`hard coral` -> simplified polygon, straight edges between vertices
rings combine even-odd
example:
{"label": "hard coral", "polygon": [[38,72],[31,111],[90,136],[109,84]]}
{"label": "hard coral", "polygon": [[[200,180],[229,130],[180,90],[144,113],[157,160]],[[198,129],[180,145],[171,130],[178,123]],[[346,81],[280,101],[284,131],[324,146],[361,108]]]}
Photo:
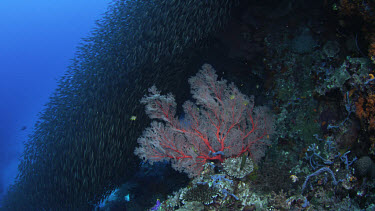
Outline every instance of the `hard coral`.
{"label": "hard coral", "polygon": [[373,162],[370,157],[366,156],[362,156],[355,164],[355,166],[356,174],[361,177],[368,176],[370,174],[372,166],[373,166]]}
{"label": "hard coral", "polygon": [[213,203],[214,198],[215,198],[219,195],[219,191],[217,188],[211,187],[207,184],[197,184],[197,185],[183,192],[180,198],[184,204],[188,202],[196,201],[207,205]]}
{"label": "hard coral", "polygon": [[[229,158],[225,160],[222,164],[225,171],[229,175],[236,178],[242,178],[249,174],[253,171],[254,167],[253,161],[249,158],[245,157],[246,158],[240,157],[236,157],[238,158]],[[242,163],[243,161],[243,165]]]}

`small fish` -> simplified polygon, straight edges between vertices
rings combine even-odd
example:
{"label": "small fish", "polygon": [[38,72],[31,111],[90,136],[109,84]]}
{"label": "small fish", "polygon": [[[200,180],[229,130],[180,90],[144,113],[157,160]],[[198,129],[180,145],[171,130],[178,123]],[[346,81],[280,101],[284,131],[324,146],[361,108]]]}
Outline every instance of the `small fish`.
{"label": "small fish", "polygon": [[130,120],[135,121],[137,117],[136,116],[132,116],[131,115]]}
{"label": "small fish", "polygon": [[130,195],[128,194],[125,196],[124,197],[125,201],[129,202],[130,200]]}
{"label": "small fish", "polygon": [[293,183],[296,183],[294,182],[298,181],[298,177],[295,175],[290,175],[290,179],[291,178]]}

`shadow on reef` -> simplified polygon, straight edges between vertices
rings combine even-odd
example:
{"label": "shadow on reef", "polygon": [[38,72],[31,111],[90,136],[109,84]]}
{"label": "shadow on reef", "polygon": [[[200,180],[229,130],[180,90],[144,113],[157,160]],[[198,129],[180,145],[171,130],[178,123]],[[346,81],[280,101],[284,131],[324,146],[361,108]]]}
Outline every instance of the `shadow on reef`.
{"label": "shadow on reef", "polygon": [[129,211],[146,210],[154,205],[157,200],[163,201],[167,199],[167,195],[187,185],[189,181],[186,175],[178,173],[169,166],[166,162],[162,162],[151,165],[143,162],[139,171],[130,179],[126,183],[122,185],[113,192],[112,193],[113,196],[108,197],[97,210],[125,210]]}

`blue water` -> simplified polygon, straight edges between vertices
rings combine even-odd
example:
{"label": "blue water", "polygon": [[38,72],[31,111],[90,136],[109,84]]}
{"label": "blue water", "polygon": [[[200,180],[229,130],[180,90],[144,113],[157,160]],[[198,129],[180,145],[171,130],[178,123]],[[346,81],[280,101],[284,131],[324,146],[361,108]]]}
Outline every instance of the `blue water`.
{"label": "blue water", "polygon": [[95,21],[101,18],[111,0],[65,0],[61,1],[39,0],[0,0],[0,7],[0,125],[0,199],[6,189],[12,182],[17,173],[17,162],[22,150],[22,143],[27,140],[27,136],[31,131],[37,119],[37,114],[43,109],[43,105],[47,103],[48,98],[56,87],[56,79],[62,76],[74,55],[75,50],[81,39],[88,36],[90,31],[95,26]]}

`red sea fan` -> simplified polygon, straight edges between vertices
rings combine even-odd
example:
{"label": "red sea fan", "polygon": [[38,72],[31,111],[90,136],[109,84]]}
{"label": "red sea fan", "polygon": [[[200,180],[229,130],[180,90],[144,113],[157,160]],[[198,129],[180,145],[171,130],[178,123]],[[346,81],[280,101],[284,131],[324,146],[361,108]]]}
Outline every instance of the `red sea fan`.
{"label": "red sea fan", "polygon": [[185,120],[189,122],[189,126],[182,125],[176,116],[176,105],[175,100],[172,94],[161,95],[154,85],[149,90],[149,94],[142,98],[141,102],[146,104],[146,112],[151,119],[160,120],[151,122],[151,127],[147,128],[138,140],[140,146],[135,150],[135,154],[151,163],[164,160],[168,160],[172,162],[172,167],[177,170],[186,172],[190,177],[197,176],[206,162],[216,160],[220,162],[229,157],[237,157],[246,152],[249,152],[252,158],[256,160],[262,156],[265,150],[265,146],[269,140],[269,136],[274,131],[273,124],[273,120],[266,107],[254,107],[254,97],[249,97],[241,93],[233,83],[228,85],[226,80],[217,80],[217,75],[211,65],[205,64],[196,76],[190,78],[191,92],[196,103],[189,101],[185,102],[183,106],[185,116]]}

